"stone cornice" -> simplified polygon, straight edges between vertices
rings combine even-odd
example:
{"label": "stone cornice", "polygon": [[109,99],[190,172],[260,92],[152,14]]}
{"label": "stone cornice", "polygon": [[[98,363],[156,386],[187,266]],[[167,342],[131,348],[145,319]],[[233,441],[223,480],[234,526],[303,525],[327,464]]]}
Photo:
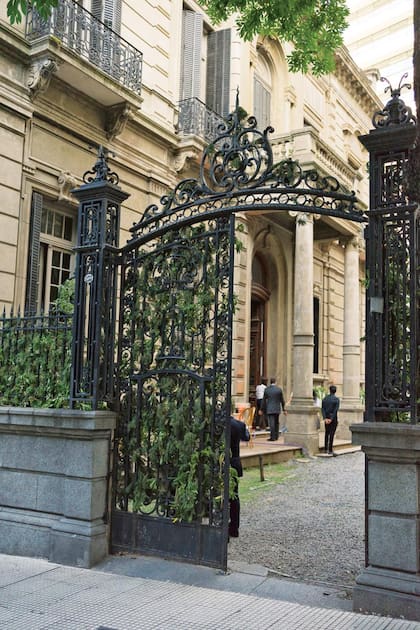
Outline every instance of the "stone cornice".
{"label": "stone cornice", "polygon": [[360,105],[367,115],[371,118],[376,110],[384,108],[382,102],[372,87],[366,75],[355,63],[346,48],[343,45],[336,53],[335,57],[336,65],[334,74],[352,96]]}

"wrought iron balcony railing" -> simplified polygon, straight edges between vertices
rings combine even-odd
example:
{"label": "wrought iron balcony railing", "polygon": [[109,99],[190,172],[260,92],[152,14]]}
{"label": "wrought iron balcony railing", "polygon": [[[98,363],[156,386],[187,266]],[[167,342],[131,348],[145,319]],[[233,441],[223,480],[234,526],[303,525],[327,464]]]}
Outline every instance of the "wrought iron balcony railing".
{"label": "wrought iron balcony railing", "polygon": [[72,0],[59,0],[57,7],[52,10],[50,17],[46,20],[41,19],[36,10],[29,9],[26,24],[26,37],[30,42],[46,36],[53,36],[58,39],[61,46],[74,52],[136,94],[140,94],[142,73],[142,53],[126,41],[119,35],[96,18],[88,11]]}
{"label": "wrought iron balcony railing", "polygon": [[225,121],[220,115],[210,109],[199,99],[194,97],[180,101],[179,106],[179,124],[178,122],[179,132],[183,135],[196,135],[202,137],[208,142],[212,142],[218,134],[218,126]]}

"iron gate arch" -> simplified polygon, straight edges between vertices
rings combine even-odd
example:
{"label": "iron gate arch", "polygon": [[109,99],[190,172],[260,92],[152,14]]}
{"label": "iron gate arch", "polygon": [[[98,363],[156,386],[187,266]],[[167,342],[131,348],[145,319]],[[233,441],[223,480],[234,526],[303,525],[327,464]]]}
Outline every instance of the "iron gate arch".
{"label": "iron gate arch", "polygon": [[296,161],[288,158],[274,165],[268,134],[274,129],[258,130],[255,117],[243,119],[237,98],[235,110],[218,129],[219,135],[203,152],[198,179],[184,179],[157,204],[150,205],[139,222],[131,228],[131,238],[120,251],[121,277],[117,372],[117,399],[120,420],[116,436],[111,550],[151,553],[226,569],[229,484],[229,443],[230,389],[232,360],[233,276],[236,213],[259,209],[324,214],[362,223],[368,218],[357,206],[355,194],[342,188],[334,177],[320,175],[316,170],[304,171]]}

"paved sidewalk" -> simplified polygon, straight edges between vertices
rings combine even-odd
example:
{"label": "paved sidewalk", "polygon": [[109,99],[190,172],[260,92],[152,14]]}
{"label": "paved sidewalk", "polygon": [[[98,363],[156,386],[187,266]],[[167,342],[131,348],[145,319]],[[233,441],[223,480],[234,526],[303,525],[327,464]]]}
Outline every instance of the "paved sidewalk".
{"label": "paved sidewalk", "polygon": [[37,559],[0,555],[0,630],[170,630],[215,629],[262,630],[266,629],[293,630],[420,630],[420,623],[381,617],[361,615],[337,608],[305,605],[291,601],[294,597],[306,596],[308,603],[330,589],[295,584],[265,575],[262,568],[251,567],[235,570],[226,575],[212,569],[140,557],[112,557],[92,570],[61,566]]}

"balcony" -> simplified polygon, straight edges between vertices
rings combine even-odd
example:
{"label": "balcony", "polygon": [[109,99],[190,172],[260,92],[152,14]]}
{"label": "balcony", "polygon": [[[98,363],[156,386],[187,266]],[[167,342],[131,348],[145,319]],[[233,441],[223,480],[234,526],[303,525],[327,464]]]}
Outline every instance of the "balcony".
{"label": "balcony", "polygon": [[[83,89],[85,81],[75,73],[75,64],[71,62],[75,55],[80,61],[88,62],[90,73],[94,69],[113,79],[118,84],[138,97],[141,91],[142,67],[142,53],[135,48],[115,32],[97,19],[88,11],[72,0],[59,0],[57,7],[53,8],[49,20],[42,20],[36,10],[29,10],[26,23],[26,39],[39,50],[42,46],[42,41],[46,40],[54,47],[60,59],[60,70],[63,80],[74,83],[76,87],[85,93],[89,93],[87,89]],[[100,99],[107,105],[112,105],[121,100],[104,95]],[[70,56],[62,58],[67,52]],[[88,94],[94,98],[96,94]],[[69,65],[74,67],[69,70]]]}
{"label": "balcony", "polygon": [[179,106],[179,116],[178,127],[180,135],[185,136],[195,135],[203,139],[208,143],[212,142],[218,134],[218,126],[225,121],[223,117],[210,109],[201,101],[197,98],[190,98],[180,101]]}

